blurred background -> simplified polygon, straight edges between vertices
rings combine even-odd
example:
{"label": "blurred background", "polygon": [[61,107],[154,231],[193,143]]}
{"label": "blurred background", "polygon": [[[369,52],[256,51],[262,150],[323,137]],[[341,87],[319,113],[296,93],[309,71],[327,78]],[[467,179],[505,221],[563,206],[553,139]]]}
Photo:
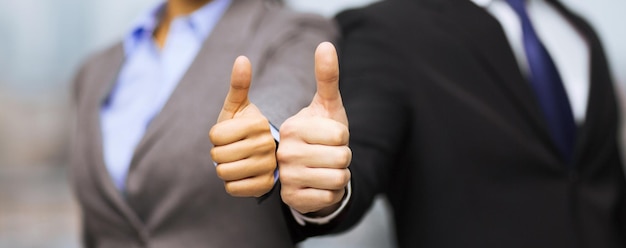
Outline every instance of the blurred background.
{"label": "blurred background", "polygon": [[[78,229],[79,217],[78,209],[67,181],[67,167],[68,121],[71,117],[69,97],[69,83],[79,64],[90,53],[119,40],[136,16],[149,6],[160,0],[137,0],[133,1],[113,0],[58,0],[52,1],[30,0],[0,0],[0,247],[59,247],[68,248],[79,247]],[[626,0],[561,0],[592,22],[601,36],[616,79],[623,87],[626,82],[626,30],[623,26],[626,21]],[[379,199],[366,218],[357,228],[346,234],[333,237],[310,239],[300,245],[304,248],[331,247],[394,247],[387,203],[384,199]],[[316,12],[329,17],[344,9],[369,4],[375,0],[286,0],[287,4],[300,11]]]}

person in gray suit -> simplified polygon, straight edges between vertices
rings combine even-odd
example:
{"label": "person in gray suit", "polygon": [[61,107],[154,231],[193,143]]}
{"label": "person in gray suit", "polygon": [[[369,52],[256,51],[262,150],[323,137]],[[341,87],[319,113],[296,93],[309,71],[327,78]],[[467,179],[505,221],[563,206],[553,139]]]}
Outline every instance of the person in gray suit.
{"label": "person in gray suit", "polygon": [[[140,18],[123,40],[89,58],[75,77],[72,96],[75,104],[76,121],[72,139],[71,170],[72,183],[82,211],[83,246],[88,247],[294,247],[286,219],[292,217],[281,202],[279,194],[268,194],[276,182],[275,144],[268,146],[258,157],[263,166],[245,178],[264,181],[266,185],[254,191],[238,187],[239,178],[229,178],[228,173],[216,172],[209,152],[212,146],[206,136],[222,111],[223,101],[228,92],[232,66],[237,56],[246,55],[235,62],[234,80],[241,71],[252,78],[248,99],[256,108],[248,117],[255,119],[259,127],[258,138],[266,143],[274,141],[270,132],[308,104],[315,92],[313,51],[319,42],[335,39],[336,31],[333,23],[318,16],[291,12],[274,0],[169,0],[150,11]],[[228,121],[240,116],[222,116],[219,121]],[[262,201],[254,197],[234,197],[230,196],[264,196]]]}

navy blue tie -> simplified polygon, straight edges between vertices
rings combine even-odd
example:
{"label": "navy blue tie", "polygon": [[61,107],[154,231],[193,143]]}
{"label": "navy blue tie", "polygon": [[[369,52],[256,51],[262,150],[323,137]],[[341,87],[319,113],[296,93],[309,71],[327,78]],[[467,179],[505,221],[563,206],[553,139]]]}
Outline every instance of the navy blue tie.
{"label": "navy blue tie", "polygon": [[553,140],[557,146],[566,163],[570,165],[573,158],[574,148],[576,136],[576,126],[570,104],[561,79],[556,67],[548,52],[539,39],[532,25],[526,10],[525,0],[506,0],[519,17],[522,25],[524,47],[530,71],[530,82],[535,92]]}

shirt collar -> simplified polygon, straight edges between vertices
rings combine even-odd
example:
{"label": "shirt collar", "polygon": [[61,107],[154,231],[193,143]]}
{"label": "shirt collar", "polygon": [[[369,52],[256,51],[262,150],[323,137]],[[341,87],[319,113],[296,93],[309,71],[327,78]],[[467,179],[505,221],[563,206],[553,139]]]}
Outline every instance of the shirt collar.
{"label": "shirt collar", "polygon": [[203,40],[210,34],[214,27],[221,18],[228,8],[232,0],[213,0],[201,8],[197,10],[192,13],[187,17],[192,28],[201,40]]}
{"label": "shirt collar", "polygon": [[151,38],[154,31],[158,22],[160,14],[165,6],[165,2],[162,2],[149,9],[137,18],[135,20],[131,26],[130,31],[126,35],[123,42],[125,54],[127,56],[133,51],[134,51],[141,41],[142,40],[147,38]]}
{"label": "shirt collar", "polygon": [[[215,25],[219,21],[230,5],[232,0],[214,0],[204,5],[204,6],[188,15],[176,18],[176,20],[181,19],[186,19],[186,21],[200,40],[204,40],[210,33]],[[146,12],[138,17],[133,23],[130,30],[126,35],[123,42],[126,55],[127,57],[130,53],[135,50],[139,43],[147,39],[151,39],[155,29],[157,27],[160,16],[166,5],[166,2],[162,2],[151,8]]]}
{"label": "shirt collar", "polygon": [[494,0],[471,0],[472,2],[480,7],[485,8],[489,6],[493,1]]}

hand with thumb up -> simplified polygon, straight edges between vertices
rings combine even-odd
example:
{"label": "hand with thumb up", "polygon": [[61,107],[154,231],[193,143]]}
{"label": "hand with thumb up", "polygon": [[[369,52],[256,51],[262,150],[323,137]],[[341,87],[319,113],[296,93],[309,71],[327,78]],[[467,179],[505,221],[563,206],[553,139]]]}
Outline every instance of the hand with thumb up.
{"label": "hand with thumb up", "polygon": [[352,176],[348,168],[352,157],[351,151],[348,146],[349,134],[347,117],[338,87],[339,73],[337,54],[333,45],[326,42],[319,45],[315,53],[315,74],[317,82],[317,91],[310,105],[284,122],[280,129],[280,143],[277,153],[281,185],[281,195],[283,202],[302,214],[327,215],[336,210],[339,206],[346,192],[346,188]]}
{"label": "hand with thumb up", "polygon": [[246,57],[240,56],[235,61],[231,76],[230,88],[216,124],[211,129],[209,137],[214,146],[211,151],[212,160],[217,163],[216,170],[217,174],[225,183],[225,189],[231,196],[248,197],[259,197],[270,191],[275,183],[274,174],[276,167],[276,143],[270,131],[270,125],[267,119],[254,104],[249,101],[248,94],[252,77],[252,71],[250,62]]}

